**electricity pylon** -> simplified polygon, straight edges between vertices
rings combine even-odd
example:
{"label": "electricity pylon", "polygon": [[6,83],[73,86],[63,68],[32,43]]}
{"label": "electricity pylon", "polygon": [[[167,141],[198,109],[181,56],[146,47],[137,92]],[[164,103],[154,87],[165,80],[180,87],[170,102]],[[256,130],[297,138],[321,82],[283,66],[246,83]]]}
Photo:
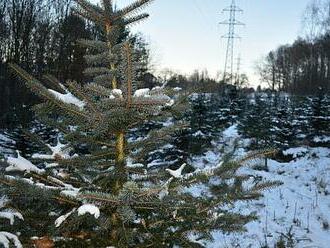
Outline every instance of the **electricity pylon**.
{"label": "electricity pylon", "polygon": [[235,39],[239,39],[240,37],[236,34],[235,29],[236,26],[241,26],[246,25],[236,19],[236,13],[244,11],[238,7],[235,2],[235,0],[232,0],[232,2],[230,6],[224,9],[223,8],[223,12],[229,12],[229,19],[226,20],[222,22],[220,22],[220,24],[229,26],[228,27],[228,33],[221,38],[227,38],[227,47],[226,52],[225,65],[223,79],[224,83],[228,82],[227,81],[227,74],[230,73],[229,77],[230,81],[230,85],[231,83],[233,86],[234,75],[233,73],[234,69],[234,54],[235,42],[234,44]]}

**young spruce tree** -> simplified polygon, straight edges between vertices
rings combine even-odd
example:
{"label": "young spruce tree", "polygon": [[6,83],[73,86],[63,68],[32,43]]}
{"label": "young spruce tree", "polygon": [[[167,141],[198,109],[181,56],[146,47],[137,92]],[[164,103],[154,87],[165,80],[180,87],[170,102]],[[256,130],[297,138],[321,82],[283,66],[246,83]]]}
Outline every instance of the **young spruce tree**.
{"label": "young spruce tree", "polygon": [[[83,17],[99,25],[105,33],[106,41],[94,40],[84,40],[79,42],[87,48],[86,60],[90,67],[85,72],[92,80],[87,85],[69,81],[63,85],[51,76],[45,76],[45,80],[53,83],[53,89],[46,88],[43,83],[26,72],[16,65],[11,65],[13,70],[33,92],[45,101],[33,108],[42,122],[59,130],[59,136],[56,144],[46,144],[47,153],[33,155],[29,158],[24,158],[19,153],[17,158],[7,158],[8,166],[0,181],[2,183],[1,192],[11,198],[12,207],[21,211],[24,222],[18,228],[21,232],[20,240],[27,245],[33,242],[37,247],[44,242],[50,247],[203,247],[203,241],[212,240],[212,231],[219,230],[226,232],[243,231],[245,223],[257,219],[254,214],[241,214],[232,210],[235,202],[257,199],[262,196],[261,191],[279,184],[275,182],[257,182],[250,176],[238,172],[246,161],[260,155],[253,154],[242,159],[233,161],[226,159],[217,165],[185,174],[185,163],[176,170],[162,168],[152,169],[143,164],[143,158],[152,151],[162,148],[171,132],[183,126],[171,124],[149,132],[146,137],[135,139],[127,139],[129,133],[133,132],[148,120],[166,118],[178,104],[164,94],[162,88],[135,90],[135,77],[138,66],[134,61],[134,49],[128,41],[119,41],[120,29],[147,18],[147,14],[137,13],[152,0],[137,0],[125,8],[119,9],[115,8],[111,0],[102,0],[102,8],[92,4],[85,0],[76,0],[78,7],[76,12]],[[29,240],[33,236],[42,237]],[[204,194],[197,194],[202,190]]]}

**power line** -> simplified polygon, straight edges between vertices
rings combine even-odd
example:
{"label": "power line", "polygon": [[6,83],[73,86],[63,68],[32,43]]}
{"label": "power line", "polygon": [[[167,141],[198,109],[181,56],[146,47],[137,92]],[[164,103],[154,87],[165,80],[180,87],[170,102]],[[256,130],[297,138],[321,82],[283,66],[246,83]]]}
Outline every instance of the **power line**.
{"label": "power line", "polygon": [[193,3],[195,7],[205,22],[205,23],[208,27],[209,29],[211,25],[212,27],[212,21],[210,20],[208,15],[206,14],[205,13],[200,6],[197,1],[198,0],[193,0]]}
{"label": "power line", "polygon": [[244,11],[238,7],[235,2],[235,0],[232,0],[232,2],[230,6],[224,9],[223,8],[223,12],[228,12],[229,14],[229,19],[226,20],[222,22],[220,22],[220,24],[228,26],[228,33],[221,37],[227,39],[227,45],[224,70],[223,81],[226,82],[227,80],[227,76],[228,72],[229,74],[230,83],[233,84],[234,76],[233,72],[234,70],[234,56],[235,40],[240,38],[236,33],[236,29],[235,31],[236,26],[241,26],[246,25],[236,19],[236,13]]}

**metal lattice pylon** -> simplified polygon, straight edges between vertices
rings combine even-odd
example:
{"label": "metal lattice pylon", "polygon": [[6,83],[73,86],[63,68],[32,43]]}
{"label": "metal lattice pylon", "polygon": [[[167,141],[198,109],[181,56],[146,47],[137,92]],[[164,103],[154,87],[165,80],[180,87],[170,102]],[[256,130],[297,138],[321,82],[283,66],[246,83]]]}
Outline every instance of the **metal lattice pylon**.
{"label": "metal lattice pylon", "polygon": [[225,63],[223,78],[223,80],[226,84],[227,80],[227,76],[228,72],[229,74],[230,83],[233,84],[234,78],[234,54],[235,42],[234,44],[235,39],[239,39],[240,37],[236,35],[235,28],[237,26],[241,26],[246,25],[236,19],[236,13],[238,12],[242,12],[244,11],[237,6],[236,5],[235,0],[232,0],[232,2],[230,6],[224,9],[223,8],[223,12],[229,12],[229,19],[222,22],[220,22],[220,24],[229,26],[228,27],[228,33],[221,38],[227,38],[227,45]]}

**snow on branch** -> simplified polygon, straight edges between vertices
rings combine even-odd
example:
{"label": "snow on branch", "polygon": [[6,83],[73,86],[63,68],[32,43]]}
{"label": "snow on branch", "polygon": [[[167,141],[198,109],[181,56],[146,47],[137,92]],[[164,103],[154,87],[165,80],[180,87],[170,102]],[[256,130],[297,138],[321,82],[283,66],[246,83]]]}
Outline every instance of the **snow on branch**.
{"label": "snow on branch", "polygon": [[13,234],[8,232],[2,232],[4,231],[0,232],[0,244],[2,244],[4,248],[8,248],[11,247],[10,244],[13,243],[16,248],[23,248],[23,247],[17,236]]}
{"label": "snow on branch", "polygon": [[56,227],[60,227],[63,222],[73,213],[76,211],[76,208],[72,209],[71,211],[64,215],[62,215],[55,220],[55,225]]}
{"label": "snow on branch", "polygon": [[15,217],[19,219],[24,220],[23,215],[18,212],[11,209],[4,209],[7,203],[8,203],[8,199],[6,197],[2,197],[1,199],[0,197],[0,209],[3,209],[0,212],[0,218],[4,218],[9,220],[10,221],[10,225],[13,225],[15,220]]}
{"label": "snow on branch", "polygon": [[51,150],[52,154],[39,154],[37,153],[32,155],[32,158],[37,159],[54,159],[59,158],[66,159],[70,157],[70,156],[67,149],[66,150],[66,145],[62,144],[58,138],[57,144],[56,146],[52,146],[48,144],[47,145],[50,150]]}
{"label": "snow on branch", "polygon": [[119,98],[123,98],[123,94],[121,90],[119,89],[113,89],[111,92],[110,97],[108,98],[112,99]]}
{"label": "snow on branch", "polygon": [[79,216],[84,215],[87,213],[88,213],[93,216],[97,219],[98,219],[100,215],[100,211],[98,207],[92,204],[85,204],[81,206],[80,206],[77,211]]}
{"label": "snow on branch", "polygon": [[133,96],[136,97],[150,97],[150,89],[148,88],[143,88],[145,89],[140,89],[136,90]]}
{"label": "snow on branch", "polygon": [[[21,248],[23,247],[16,235],[12,234],[8,232],[0,231],[0,245],[1,245],[5,248],[13,247],[11,245],[12,243],[16,247]],[[15,217],[19,219],[24,220],[23,215],[18,212],[11,209],[5,209],[0,211],[0,218],[4,218],[9,220],[11,225],[15,224],[14,223]],[[8,202],[8,199],[4,196],[0,198],[0,208],[4,208]]]}
{"label": "snow on branch", "polygon": [[18,155],[18,157],[17,158],[11,157],[7,158],[7,163],[11,166],[9,166],[5,169],[7,172],[16,171],[30,172],[34,172],[38,174],[41,174],[45,172],[43,169],[39,169],[38,167],[33,164],[28,160],[21,156],[19,151],[17,151]]}
{"label": "snow on branch", "polygon": [[6,209],[2,211],[0,211],[0,218],[4,218],[9,220],[10,221],[10,225],[13,225],[15,220],[15,217],[21,220],[25,220],[24,219],[21,213],[18,212],[11,209]]}
{"label": "snow on branch", "polygon": [[186,163],[185,163],[180,166],[181,167],[176,170],[166,169],[166,170],[172,177],[177,178],[181,178],[182,176],[182,172],[186,165]]}
{"label": "snow on branch", "polygon": [[51,89],[48,89],[49,92],[59,100],[63,102],[68,104],[72,104],[76,106],[81,109],[83,109],[86,104],[84,103],[86,102],[81,101],[65,88],[63,89],[68,93],[64,94],[63,94]]}
{"label": "snow on branch", "polygon": [[134,98],[149,98],[163,101],[165,106],[171,106],[174,104],[174,100],[169,97],[168,95],[164,94],[163,89],[164,88],[158,87],[154,87],[154,88],[150,90],[149,88],[144,88],[136,90],[133,95]]}

